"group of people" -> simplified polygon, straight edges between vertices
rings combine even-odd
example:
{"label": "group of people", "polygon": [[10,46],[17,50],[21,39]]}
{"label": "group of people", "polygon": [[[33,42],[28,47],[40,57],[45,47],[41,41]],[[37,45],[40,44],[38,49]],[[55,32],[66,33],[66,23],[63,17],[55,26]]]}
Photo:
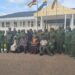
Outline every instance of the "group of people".
{"label": "group of people", "polygon": [[20,53],[22,52],[27,53],[38,54],[42,55],[44,54],[53,55],[57,53],[63,53],[68,54],[74,56],[75,56],[75,29],[73,30],[71,30],[68,26],[67,31],[66,29],[65,31],[63,27],[59,27],[59,28],[58,30],[54,30],[54,28],[51,28],[50,31],[49,31],[45,29],[44,31],[40,30],[36,31],[37,30],[32,31],[32,29],[31,29],[26,32],[24,31],[26,30],[20,30],[22,31],[18,30],[17,32],[15,28],[12,32],[10,27],[8,31],[7,32],[5,36],[3,31],[0,31],[0,52],[3,53],[1,52],[5,53],[3,52],[7,53],[11,52],[16,53]]}

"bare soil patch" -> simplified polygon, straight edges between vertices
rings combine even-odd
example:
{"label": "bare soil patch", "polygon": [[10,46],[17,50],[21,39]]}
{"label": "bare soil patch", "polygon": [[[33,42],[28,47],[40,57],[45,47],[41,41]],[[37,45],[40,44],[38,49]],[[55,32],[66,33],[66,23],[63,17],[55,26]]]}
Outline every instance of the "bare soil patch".
{"label": "bare soil patch", "polygon": [[39,55],[25,54],[24,53],[18,54],[8,53],[10,54],[0,54],[0,75],[75,75],[75,59],[72,58],[66,55],[62,55],[64,54],[60,55],[49,56],[45,55],[41,56]]}

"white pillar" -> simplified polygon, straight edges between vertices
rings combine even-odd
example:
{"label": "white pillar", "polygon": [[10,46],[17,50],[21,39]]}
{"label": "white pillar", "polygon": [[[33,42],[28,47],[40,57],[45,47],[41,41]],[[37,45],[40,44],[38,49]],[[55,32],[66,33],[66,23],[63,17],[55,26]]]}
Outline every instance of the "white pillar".
{"label": "white pillar", "polygon": [[38,16],[36,19],[36,29],[38,32]]}
{"label": "white pillar", "polygon": [[6,21],[4,21],[4,26],[6,26],[2,29],[6,28],[5,29],[6,32],[8,29],[6,25]]}
{"label": "white pillar", "polygon": [[64,30],[66,31],[66,27],[67,15],[65,14],[64,26]]}
{"label": "white pillar", "polygon": [[12,29],[13,31],[14,27],[14,21],[10,21],[10,26]]}
{"label": "white pillar", "polygon": [[43,21],[43,17],[41,17],[41,26],[43,32],[44,30]]}
{"label": "white pillar", "polygon": [[71,20],[70,23],[71,21],[70,26],[71,30],[75,29],[74,28],[74,15],[72,14]]}

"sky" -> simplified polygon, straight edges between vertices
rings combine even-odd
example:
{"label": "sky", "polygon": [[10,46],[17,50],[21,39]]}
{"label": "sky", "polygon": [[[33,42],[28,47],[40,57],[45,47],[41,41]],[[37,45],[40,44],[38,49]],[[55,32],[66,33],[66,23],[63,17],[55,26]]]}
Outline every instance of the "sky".
{"label": "sky", "polygon": [[[33,0],[0,0],[0,16],[3,15],[9,14],[17,12],[28,11],[33,11],[37,9],[36,7],[38,7],[36,5],[31,7],[32,8],[30,8],[26,5],[32,1]],[[75,0],[59,0],[60,3],[65,6],[71,8],[75,8]],[[38,0],[38,6],[40,6],[42,4],[43,0]],[[48,4],[52,3],[53,0],[48,0]]]}

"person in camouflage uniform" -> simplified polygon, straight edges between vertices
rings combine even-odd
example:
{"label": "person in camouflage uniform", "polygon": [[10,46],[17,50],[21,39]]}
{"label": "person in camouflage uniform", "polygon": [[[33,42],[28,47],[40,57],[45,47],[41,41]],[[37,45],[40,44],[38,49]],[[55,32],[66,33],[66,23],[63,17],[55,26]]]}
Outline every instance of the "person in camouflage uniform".
{"label": "person in camouflage uniform", "polygon": [[43,31],[45,32],[41,32],[40,36],[39,34],[40,42],[40,47],[39,52],[40,50],[40,55],[43,55],[45,53],[51,54],[50,53],[48,49],[48,43],[49,35],[48,37],[49,34],[47,30]]}
{"label": "person in camouflage uniform", "polygon": [[[26,32],[25,34],[25,30],[20,30],[22,31],[18,30],[17,34],[16,32],[17,42],[18,42],[19,42],[20,38],[24,36],[25,36]],[[18,44],[20,43],[18,43],[16,43]]]}
{"label": "person in camouflage uniform", "polygon": [[33,31],[31,29],[27,31],[28,42],[27,45],[28,52],[30,52],[31,44],[32,39],[33,35]]}
{"label": "person in camouflage uniform", "polygon": [[68,27],[65,33],[65,54],[70,54],[71,48],[71,43],[72,33],[71,28]]}
{"label": "person in camouflage uniform", "polygon": [[59,27],[59,28],[56,32],[56,39],[57,49],[57,53],[63,53],[64,51],[63,45],[64,46],[65,34],[63,27]]}
{"label": "person in camouflage uniform", "polygon": [[51,28],[49,34],[49,43],[48,48],[50,52],[50,55],[54,55],[56,48],[56,33],[54,29],[55,28]]}
{"label": "person in camouflage uniform", "polygon": [[70,55],[75,57],[75,29],[73,29],[71,33],[71,46],[68,47],[72,47],[70,49]]}
{"label": "person in camouflage uniform", "polygon": [[13,38],[15,38],[13,37],[17,35],[17,32],[15,28],[14,28],[12,32]]}
{"label": "person in camouflage uniform", "polygon": [[3,49],[3,45],[4,37],[4,32],[2,31],[0,31],[0,52],[4,51],[3,50],[2,47]]}
{"label": "person in camouflage uniform", "polygon": [[6,35],[8,46],[8,51],[6,52],[10,52],[10,48],[13,43],[13,34],[11,30],[11,28],[8,29],[10,30],[8,30]]}
{"label": "person in camouflage uniform", "polygon": [[25,31],[26,30],[21,30],[20,34],[21,32],[20,36],[22,37],[26,34]]}
{"label": "person in camouflage uniform", "polygon": [[16,52],[18,52],[19,53],[24,51],[25,53],[26,51],[27,41],[27,37],[25,33],[25,30],[20,31],[19,29],[16,36],[17,38],[17,47]]}
{"label": "person in camouflage uniform", "polygon": [[21,36],[21,33],[19,29],[16,35],[17,41],[18,42]]}
{"label": "person in camouflage uniform", "polygon": [[3,43],[2,41],[3,47],[3,52],[6,53],[7,53],[7,50],[8,46],[6,36],[3,37]]}
{"label": "person in camouflage uniform", "polygon": [[28,40],[27,35],[25,35],[21,37],[19,41],[18,52],[17,50],[18,53],[22,52],[27,53],[27,44]]}
{"label": "person in camouflage uniform", "polygon": [[15,52],[17,53],[19,48],[19,43],[21,36],[21,32],[22,31],[18,30],[16,36],[17,48]]}

